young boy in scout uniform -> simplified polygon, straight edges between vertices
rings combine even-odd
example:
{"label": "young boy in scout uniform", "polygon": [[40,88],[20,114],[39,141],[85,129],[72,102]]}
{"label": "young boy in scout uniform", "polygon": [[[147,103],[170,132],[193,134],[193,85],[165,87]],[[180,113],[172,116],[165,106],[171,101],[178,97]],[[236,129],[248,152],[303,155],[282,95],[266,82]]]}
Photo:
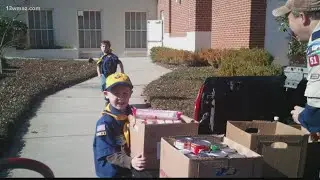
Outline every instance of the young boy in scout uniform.
{"label": "young boy in scout uniform", "polygon": [[[124,73],[124,68],[122,63],[117,56],[113,53],[112,53],[110,41],[106,40],[105,40],[101,42],[101,44],[100,48],[102,52],[100,56],[100,58],[98,58],[97,65],[97,73],[99,78],[100,76],[101,84],[101,91],[104,91],[105,87],[105,82],[107,77],[112,74],[116,72],[118,64],[120,67],[121,72]],[[106,96],[105,99],[107,102],[108,104],[108,100]]]}
{"label": "young boy in scout uniform", "polygon": [[320,132],[320,0],[288,0],[285,5],[273,10],[273,15],[277,17],[280,16],[286,16],[288,17],[290,29],[293,31],[297,38],[301,41],[309,41],[306,53],[307,53],[308,81],[307,86],[305,91],[305,95],[307,98],[307,103],[305,108],[295,106],[291,113],[294,121],[299,124],[306,128],[309,132],[314,133]]}
{"label": "young boy in scout uniform", "polygon": [[96,130],[93,145],[94,159],[96,175],[99,177],[130,177],[131,173],[130,169],[133,168],[139,171],[144,169],[145,159],[142,154],[132,158],[129,155],[129,123],[128,117],[132,113],[129,104],[129,100],[131,96],[133,86],[128,76],[122,73],[117,72],[107,77],[106,84],[105,95],[108,95],[110,103],[106,107],[101,118],[96,122]]}

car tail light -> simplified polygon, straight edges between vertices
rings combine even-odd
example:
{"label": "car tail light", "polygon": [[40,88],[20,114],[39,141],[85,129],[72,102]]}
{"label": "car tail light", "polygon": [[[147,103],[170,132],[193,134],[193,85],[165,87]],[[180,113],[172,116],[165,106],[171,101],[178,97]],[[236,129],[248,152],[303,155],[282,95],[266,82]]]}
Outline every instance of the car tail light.
{"label": "car tail light", "polygon": [[204,85],[202,85],[199,90],[195,101],[194,112],[194,120],[199,121],[200,119],[199,120],[200,113],[200,109],[202,96],[204,87]]}

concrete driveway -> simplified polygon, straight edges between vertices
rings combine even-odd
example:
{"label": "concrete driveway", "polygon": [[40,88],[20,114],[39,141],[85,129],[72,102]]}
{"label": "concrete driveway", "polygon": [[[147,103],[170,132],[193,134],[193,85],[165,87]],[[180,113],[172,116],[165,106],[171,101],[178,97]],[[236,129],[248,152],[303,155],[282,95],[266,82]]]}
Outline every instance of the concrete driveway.
{"label": "concrete driveway", "polygon": [[[35,112],[35,116],[31,118],[25,126],[25,133],[18,138],[10,155],[14,157],[18,156],[37,160],[42,162],[49,166],[57,177],[96,177],[94,170],[92,146],[95,128],[95,124],[101,114],[100,114],[104,107],[104,102],[103,97],[99,89],[99,78],[94,78],[87,81],[61,91],[46,98]],[[152,64],[150,59],[145,57],[139,58],[120,58],[123,62],[125,71],[130,77],[134,85],[134,92],[130,104],[144,104],[144,98],[140,96],[145,86],[152,81],[169,72],[171,70]],[[9,177],[43,177],[39,174],[28,170],[20,169],[10,171]]]}

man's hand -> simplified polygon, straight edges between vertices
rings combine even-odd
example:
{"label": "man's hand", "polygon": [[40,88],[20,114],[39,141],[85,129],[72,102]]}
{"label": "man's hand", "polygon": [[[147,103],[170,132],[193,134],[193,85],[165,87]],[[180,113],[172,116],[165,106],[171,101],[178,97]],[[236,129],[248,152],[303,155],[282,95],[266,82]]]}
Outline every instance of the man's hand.
{"label": "man's hand", "polygon": [[318,132],[316,133],[310,133],[311,142],[312,141],[314,142],[319,141],[320,137],[320,133]]}
{"label": "man's hand", "polygon": [[294,108],[295,109],[291,111],[291,114],[294,121],[295,122],[298,124],[300,124],[299,119],[298,121],[299,114],[305,109],[299,106],[295,106]]}
{"label": "man's hand", "polygon": [[139,171],[144,170],[145,166],[145,157],[141,154],[137,156],[132,159],[131,163],[133,168]]}

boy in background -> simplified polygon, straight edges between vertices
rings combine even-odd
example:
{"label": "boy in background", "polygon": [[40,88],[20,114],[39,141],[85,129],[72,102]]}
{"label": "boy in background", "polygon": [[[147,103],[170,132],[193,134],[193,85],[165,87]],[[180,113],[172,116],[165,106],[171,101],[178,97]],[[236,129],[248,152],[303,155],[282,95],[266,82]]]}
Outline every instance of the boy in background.
{"label": "boy in background", "polygon": [[[101,91],[103,92],[105,88],[105,86],[106,78],[110,75],[116,72],[117,72],[117,67],[119,64],[121,72],[122,73],[124,73],[124,68],[122,63],[116,55],[112,53],[110,41],[106,40],[105,40],[101,42],[101,44],[100,48],[102,52],[97,62],[97,72],[99,79],[100,77],[101,85]],[[107,102],[108,104],[108,99],[106,96],[105,99]]]}

